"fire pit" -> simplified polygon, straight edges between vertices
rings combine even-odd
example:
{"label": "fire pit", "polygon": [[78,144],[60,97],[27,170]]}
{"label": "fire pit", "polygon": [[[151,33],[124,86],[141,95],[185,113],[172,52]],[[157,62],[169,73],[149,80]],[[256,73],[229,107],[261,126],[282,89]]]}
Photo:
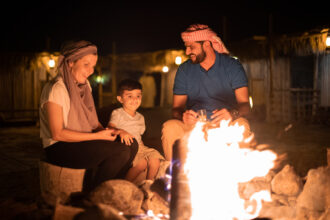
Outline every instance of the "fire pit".
{"label": "fire pit", "polygon": [[265,176],[274,165],[276,154],[269,150],[260,151],[249,148],[240,148],[239,143],[245,141],[243,137],[244,127],[236,125],[229,126],[229,121],[222,121],[219,128],[209,129],[206,140],[203,127],[206,123],[198,122],[192,132],[188,135],[174,144],[173,155],[171,201],[170,205],[171,215],[171,219],[222,219],[227,220],[238,219],[252,219],[257,217],[262,205],[262,201],[271,201],[270,191],[264,190],[253,193],[248,200],[240,197],[239,190],[239,183],[247,182],[256,177],[260,177]]}

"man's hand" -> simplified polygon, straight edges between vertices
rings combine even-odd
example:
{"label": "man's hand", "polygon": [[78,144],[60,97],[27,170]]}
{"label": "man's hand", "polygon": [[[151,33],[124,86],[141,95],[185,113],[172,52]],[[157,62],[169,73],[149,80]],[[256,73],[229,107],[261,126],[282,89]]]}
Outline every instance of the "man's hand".
{"label": "man's hand", "polygon": [[182,121],[183,119],[184,124],[190,125],[191,126],[195,125],[198,120],[198,115],[195,111],[191,110],[186,110],[183,114]]}
{"label": "man's hand", "polygon": [[228,110],[224,108],[219,110],[215,110],[211,113],[213,113],[211,116],[211,123],[214,124],[219,125],[221,120],[228,120],[232,121],[233,120],[232,116]]}

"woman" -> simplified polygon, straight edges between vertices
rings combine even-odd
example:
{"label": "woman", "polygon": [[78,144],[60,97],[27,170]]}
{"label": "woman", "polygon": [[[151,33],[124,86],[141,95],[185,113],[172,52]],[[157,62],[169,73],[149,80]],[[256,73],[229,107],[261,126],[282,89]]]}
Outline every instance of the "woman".
{"label": "woman", "polygon": [[98,119],[91,91],[91,87],[87,78],[93,73],[97,60],[97,47],[91,43],[86,41],[79,41],[77,42],[71,42],[62,47],[60,56],[58,62],[58,74],[56,78],[45,85],[42,92],[40,102],[40,134],[45,152],[47,161],[56,165],[72,168],[83,169],[96,169],[93,188],[106,180],[124,177],[132,162],[136,154],[138,146],[135,140],[132,146],[127,146],[115,140],[117,135],[113,129],[104,129]]}

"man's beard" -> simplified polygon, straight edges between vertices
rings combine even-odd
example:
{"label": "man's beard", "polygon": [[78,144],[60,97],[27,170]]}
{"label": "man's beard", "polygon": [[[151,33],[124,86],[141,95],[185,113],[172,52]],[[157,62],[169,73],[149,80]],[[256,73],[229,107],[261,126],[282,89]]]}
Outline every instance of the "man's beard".
{"label": "man's beard", "polygon": [[192,63],[194,64],[198,64],[204,61],[206,57],[206,54],[204,50],[202,48],[202,52],[197,55],[195,55],[196,57],[196,59],[194,60],[191,59]]}

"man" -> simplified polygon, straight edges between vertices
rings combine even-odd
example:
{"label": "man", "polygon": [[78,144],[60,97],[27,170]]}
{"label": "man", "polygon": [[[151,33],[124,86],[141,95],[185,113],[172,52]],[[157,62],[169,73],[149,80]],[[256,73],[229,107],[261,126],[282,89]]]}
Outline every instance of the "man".
{"label": "man", "polygon": [[162,142],[165,159],[172,160],[172,148],[175,141],[183,137],[185,133],[191,131],[197,121],[197,111],[201,109],[206,109],[207,117],[213,125],[219,125],[221,120],[240,121],[238,122],[246,127],[246,133],[249,133],[249,126],[247,120],[241,117],[248,116],[250,109],[248,95],[248,81],[244,69],[238,60],[233,58],[228,55],[229,53],[219,37],[206,25],[198,24],[193,24],[186,29],[181,35],[186,47],[186,54],[191,58],[180,65],[176,74],[174,83],[173,94],[172,119],[165,122],[162,129]]}

